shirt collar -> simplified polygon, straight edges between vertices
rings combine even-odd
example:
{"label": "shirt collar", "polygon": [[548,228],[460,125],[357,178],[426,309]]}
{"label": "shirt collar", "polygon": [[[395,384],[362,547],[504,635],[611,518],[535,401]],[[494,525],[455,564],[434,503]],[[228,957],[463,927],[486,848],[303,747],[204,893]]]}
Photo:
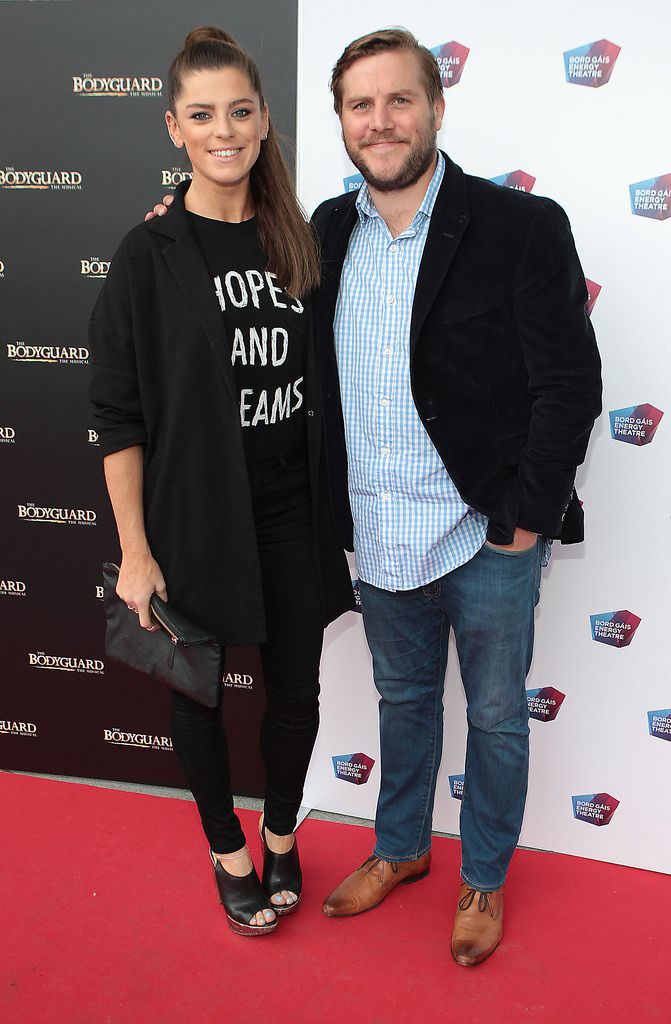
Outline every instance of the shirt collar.
{"label": "shirt collar", "polygon": [[[438,150],[436,167],[423,199],[413,220],[420,214],[427,218],[431,217],[437,196],[443,179],[445,167],[445,161],[442,153]],[[361,223],[367,218],[379,218],[379,214],[374,204],[367,185],[364,180],[357,194],[356,205]]]}

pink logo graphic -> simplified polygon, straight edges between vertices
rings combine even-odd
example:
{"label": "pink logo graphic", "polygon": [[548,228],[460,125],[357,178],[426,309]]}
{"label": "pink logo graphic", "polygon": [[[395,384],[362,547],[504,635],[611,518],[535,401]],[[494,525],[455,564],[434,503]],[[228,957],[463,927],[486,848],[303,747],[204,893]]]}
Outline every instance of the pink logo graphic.
{"label": "pink logo graphic", "polygon": [[569,84],[575,84],[597,88],[608,83],[620,52],[621,47],[604,39],[563,52],[566,80]]}
{"label": "pink logo graphic", "polygon": [[620,801],[606,793],[595,793],[597,794],[572,796],[573,812],[576,819],[598,826],[609,825],[619,805]]}
{"label": "pink logo graphic", "polygon": [[627,407],[609,412],[612,439],[639,446],[649,444],[653,439],[664,413],[648,403],[644,403],[635,407]]}
{"label": "pink logo graphic", "polygon": [[635,215],[652,219],[663,220],[671,217],[671,173],[649,179],[629,185],[631,212]]}
{"label": "pink logo graphic", "polygon": [[619,611],[603,613],[590,616],[592,640],[618,648],[626,647],[630,645],[641,621],[640,617],[627,610],[619,610]]}
{"label": "pink logo graphic", "polygon": [[588,294],[588,298],[585,307],[586,314],[590,317],[595,304],[601,290],[602,286],[594,282],[589,279],[585,278],[585,283]]}
{"label": "pink logo graphic", "polygon": [[439,66],[442,81],[445,88],[449,88],[459,83],[470,49],[454,41],[433,47],[430,51],[435,57]]}
{"label": "pink logo graphic", "polygon": [[536,181],[535,177],[521,170],[517,170],[494,177],[490,179],[493,183],[516,190],[526,192],[531,192]]}
{"label": "pink logo graphic", "polygon": [[375,761],[363,752],[336,756],[331,757],[336,778],[358,785],[364,785],[368,780]]}
{"label": "pink logo graphic", "polygon": [[543,688],[527,690],[527,700],[530,717],[543,722],[553,721],[557,716],[566,695],[553,687],[543,687]]}

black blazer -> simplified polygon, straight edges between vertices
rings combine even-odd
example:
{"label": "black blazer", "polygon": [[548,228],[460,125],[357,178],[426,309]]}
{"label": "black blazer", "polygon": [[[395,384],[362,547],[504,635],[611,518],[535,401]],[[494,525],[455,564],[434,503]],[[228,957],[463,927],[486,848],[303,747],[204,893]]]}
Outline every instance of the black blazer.
{"label": "black blazer", "polygon": [[[183,613],[228,644],[254,644],[266,639],[259,560],[230,347],[210,276],[189,225],[183,200],[188,183],[179,189],[169,214],[133,228],[120,244],[90,321],[90,345],[92,357],[91,399],[94,405],[103,455],[135,445],[144,445],[144,500],[147,535],[153,553],[165,576],[169,598]],[[334,535],[321,456],[322,428],[314,355],[311,341],[306,357],[305,398],[309,461],[324,625],[354,604],[346,558]]]}
{"label": "black blazer", "polygon": [[[464,501],[489,517],[488,540],[498,544],[511,543],[516,526],[568,543],[583,540],[582,510],[573,486],[576,468],[584,459],[591,428],[601,408],[600,362],[591,323],[585,312],[586,287],[566,215],[554,201],[505,188],[466,174],[446,156],[445,175],[435,203],[416,286],[410,331],[411,387],[419,416]],[[357,221],[355,192],[322,203],[313,216],[322,244],[324,276],[314,307],[332,498],[339,535],[345,546],[352,547],[352,521],[347,494],[347,466],[340,392],[349,382],[339,380],[333,339],[333,320],[342,269],[351,233]]]}

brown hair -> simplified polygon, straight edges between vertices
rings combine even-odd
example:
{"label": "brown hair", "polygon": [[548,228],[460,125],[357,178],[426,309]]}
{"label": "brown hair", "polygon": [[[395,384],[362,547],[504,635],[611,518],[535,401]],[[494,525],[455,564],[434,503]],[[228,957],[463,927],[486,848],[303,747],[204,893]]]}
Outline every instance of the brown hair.
{"label": "brown hair", "polygon": [[433,104],[442,96],[443,88],[439,67],[434,55],[408,31],[402,28],[381,29],[356,39],[347,46],[333,68],[329,85],[334,97],[334,109],[339,116],[342,108],[342,79],[345,72],[357,61],[365,57],[388,51],[408,51],[414,53],[418,59],[429,101]]}
{"label": "brown hair", "polygon": [[[277,275],[278,282],[291,296],[298,297],[318,286],[320,278],[319,250],[315,232],[306,219],[296,195],[294,182],[279,145],[277,134],[269,118],[267,139],[262,142],[259,156],[250,173],[250,186],[257,217],[260,243],[268,261],[268,268]],[[169,69],[168,94],[170,110],[175,115],[175,104],[181,93],[183,76],[197,71],[233,67],[246,74],[262,108],[265,102],[259,71],[254,61],[229,34],[215,27],[202,26],[189,33]]]}

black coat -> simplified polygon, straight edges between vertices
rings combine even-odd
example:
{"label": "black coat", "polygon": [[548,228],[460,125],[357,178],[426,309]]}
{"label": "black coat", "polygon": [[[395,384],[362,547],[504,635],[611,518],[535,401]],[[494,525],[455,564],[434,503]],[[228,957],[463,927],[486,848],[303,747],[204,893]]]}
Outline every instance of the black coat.
{"label": "black coat", "polygon": [[[146,531],[152,552],[165,576],[169,598],[179,610],[227,644],[254,644],[267,639],[259,562],[237,394],[228,341],[211,280],[185,214],[182,188],[168,214],[130,230],[116,254],[89,324],[93,368],[90,389],[103,456],[135,445],[144,445],[144,499]],[[324,625],[353,605],[352,587],[342,546],[336,542],[329,506],[322,457],[322,425],[312,341],[306,357],[306,414],[309,462]]]}
{"label": "black coat", "polygon": [[[487,539],[496,544],[511,544],[516,526],[568,543],[583,540],[582,510],[574,489],[575,469],[584,459],[591,428],[601,408],[600,363],[593,331],[584,307],[588,294],[566,215],[554,201],[505,188],[467,174],[446,157],[445,175],[434,207],[415,291],[410,334],[411,387],[419,416],[464,501],[489,517]],[[354,192],[322,203],[313,217],[323,246],[324,280],[314,306],[332,500],[339,535],[347,548],[352,546],[352,522],[346,487],[347,467],[340,390],[333,338],[333,319],[344,258],[357,218]]]}

